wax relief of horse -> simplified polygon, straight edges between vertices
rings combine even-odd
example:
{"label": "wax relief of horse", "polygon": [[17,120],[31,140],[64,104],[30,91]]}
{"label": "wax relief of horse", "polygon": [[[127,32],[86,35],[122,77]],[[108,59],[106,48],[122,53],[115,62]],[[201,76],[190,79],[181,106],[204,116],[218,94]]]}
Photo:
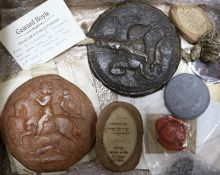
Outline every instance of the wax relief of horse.
{"label": "wax relief of horse", "polygon": [[[64,137],[64,143],[65,141],[67,146],[69,141],[74,143],[74,145],[77,145],[77,141],[76,137],[80,137],[80,133],[77,121],[80,117],[81,113],[81,104],[80,99],[74,98],[69,90],[59,90],[62,92],[62,96],[56,97],[60,100],[57,109],[62,110],[61,114],[54,114],[55,109],[54,108],[54,104],[53,85],[50,83],[40,84],[37,90],[30,92],[28,97],[24,99],[19,99],[15,104],[15,110],[16,118],[20,118],[23,122],[23,127],[19,128],[19,131],[23,130],[19,137],[19,144],[22,146],[24,142],[24,139],[28,139],[33,137],[37,140],[41,140],[42,137],[48,137],[55,133],[59,133],[61,137]],[[49,142],[47,146],[40,147],[39,149],[35,150],[37,154],[42,154],[53,148],[53,146],[49,146]]]}
{"label": "wax relief of horse", "polygon": [[26,82],[15,90],[8,99],[2,113],[1,120],[1,132],[5,143],[9,152],[22,164],[27,168],[35,172],[54,172],[65,171],[85,156],[92,147],[95,140],[96,113],[88,97],[77,86],[57,75],[51,74],[48,75],[38,76]]}
{"label": "wax relief of horse", "polygon": [[17,130],[21,130],[24,132],[20,135],[20,139],[19,139],[21,146],[22,144],[24,135],[25,136],[32,135],[36,135],[37,133],[37,122],[39,121],[42,114],[41,109],[41,105],[40,107],[36,100],[36,99],[38,96],[36,93],[32,92],[30,92],[28,98],[24,99],[19,99],[15,104],[15,112],[16,118],[19,118],[22,122],[23,120],[23,126]]}

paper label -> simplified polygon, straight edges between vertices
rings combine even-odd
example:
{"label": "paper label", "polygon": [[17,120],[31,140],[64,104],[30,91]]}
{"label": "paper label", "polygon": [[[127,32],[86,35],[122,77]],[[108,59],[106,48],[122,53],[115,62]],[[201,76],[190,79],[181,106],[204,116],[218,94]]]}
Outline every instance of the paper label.
{"label": "paper label", "polygon": [[36,8],[5,28],[0,32],[0,40],[7,49],[22,68],[23,69],[29,69],[33,64],[37,64],[44,63],[48,61],[61,53],[74,45],[80,41],[86,38],[83,32],[80,28],[70,11],[63,0],[49,0]]}
{"label": "paper label", "polygon": [[180,22],[187,30],[196,35],[203,35],[208,29],[207,20],[202,12],[196,8],[190,8],[178,7],[177,10],[177,15]]}
{"label": "paper label", "polygon": [[108,155],[117,166],[121,166],[129,159],[133,152],[137,143],[136,144],[137,138],[137,130],[134,119],[132,117],[130,113],[126,110],[122,108],[119,108],[113,112],[112,113],[106,123],[105,128],[104,126],[103,140],[104,146]]}

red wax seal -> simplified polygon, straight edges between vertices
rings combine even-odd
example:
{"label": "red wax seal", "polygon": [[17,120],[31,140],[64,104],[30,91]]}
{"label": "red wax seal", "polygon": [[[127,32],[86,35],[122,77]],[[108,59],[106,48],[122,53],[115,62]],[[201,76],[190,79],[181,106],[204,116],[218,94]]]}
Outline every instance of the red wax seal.
{"label": "red wax seal", "polygon": [[158,141],[162,146],[168,150],[175,151],[181,151],[183,148],[184,150],[184,145],[186,138],[186,124],[182,121],[175,118],[171,116],[164,116],[156,121],[156,130],[158,134]]}

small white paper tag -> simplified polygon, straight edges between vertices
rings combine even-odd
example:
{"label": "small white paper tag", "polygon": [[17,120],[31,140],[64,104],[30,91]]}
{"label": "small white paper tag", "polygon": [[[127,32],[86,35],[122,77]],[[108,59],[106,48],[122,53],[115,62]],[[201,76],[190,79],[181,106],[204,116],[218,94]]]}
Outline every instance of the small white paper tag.
{"label": "small white paper tag", "polygon": [[83,32],[70,11],[63,0],[49,0],[36,8],[5,28],[0,32],[0,40],[7,49],[22,68],[23,69],[29,69],[33,64],[37,64],[44,63],[48,61],[61,53],[74,45],[80,41],[86,38]]}

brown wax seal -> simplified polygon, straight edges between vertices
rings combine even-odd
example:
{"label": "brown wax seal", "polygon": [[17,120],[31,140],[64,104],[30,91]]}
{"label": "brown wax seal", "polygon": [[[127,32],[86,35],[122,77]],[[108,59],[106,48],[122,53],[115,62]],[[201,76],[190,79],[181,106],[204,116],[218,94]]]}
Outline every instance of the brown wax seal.
{"label": "brown wax seal", "polygon": [[184,149],[184,145],[186,138],[186,124],[182,121],[175,118],[171,116],[166,116],[159,118],[156,122],[156,130],[158,134],[158,141],[162,146],[168,150],[175,151],[182,151],[180,150]]}
{"label": "brown wax seal", "polygon": [[9,98],[4,108],[1,118],[2,127],[1,129],[4,140],[10,153],[22,163],[27,168],[36,172],[52,172],[65,170],[77,162],[87,154],[94,142],[95,136],[96,114],[90,101],[86,95],[77,87],[61,77],[56,75],[46,75],[34,78],[28,81],[14,91]]}
{"label": "brown wax seal", "polygon": [[118,172],[131,170],[136,167],[139,162],[142,150],[143,125],[141,117],[137,109],[133,106],[127,103],[121,102],[115,102],[104,108],[104,109],[100,114],[97,124],[96,133],[96,147],[97,157],[101,164],[106,168],[112,171],[118,171]]}
{"label": "brown wax seal", "polygon": [[208,31],[213,29],[213,26],[207,15],[200,7],[196,6],[180,6],[172,5],[171,9],[170,10],[170,15],[171,19],[179,31],[188,42],[193,43],[194,43],[202,36]]}

